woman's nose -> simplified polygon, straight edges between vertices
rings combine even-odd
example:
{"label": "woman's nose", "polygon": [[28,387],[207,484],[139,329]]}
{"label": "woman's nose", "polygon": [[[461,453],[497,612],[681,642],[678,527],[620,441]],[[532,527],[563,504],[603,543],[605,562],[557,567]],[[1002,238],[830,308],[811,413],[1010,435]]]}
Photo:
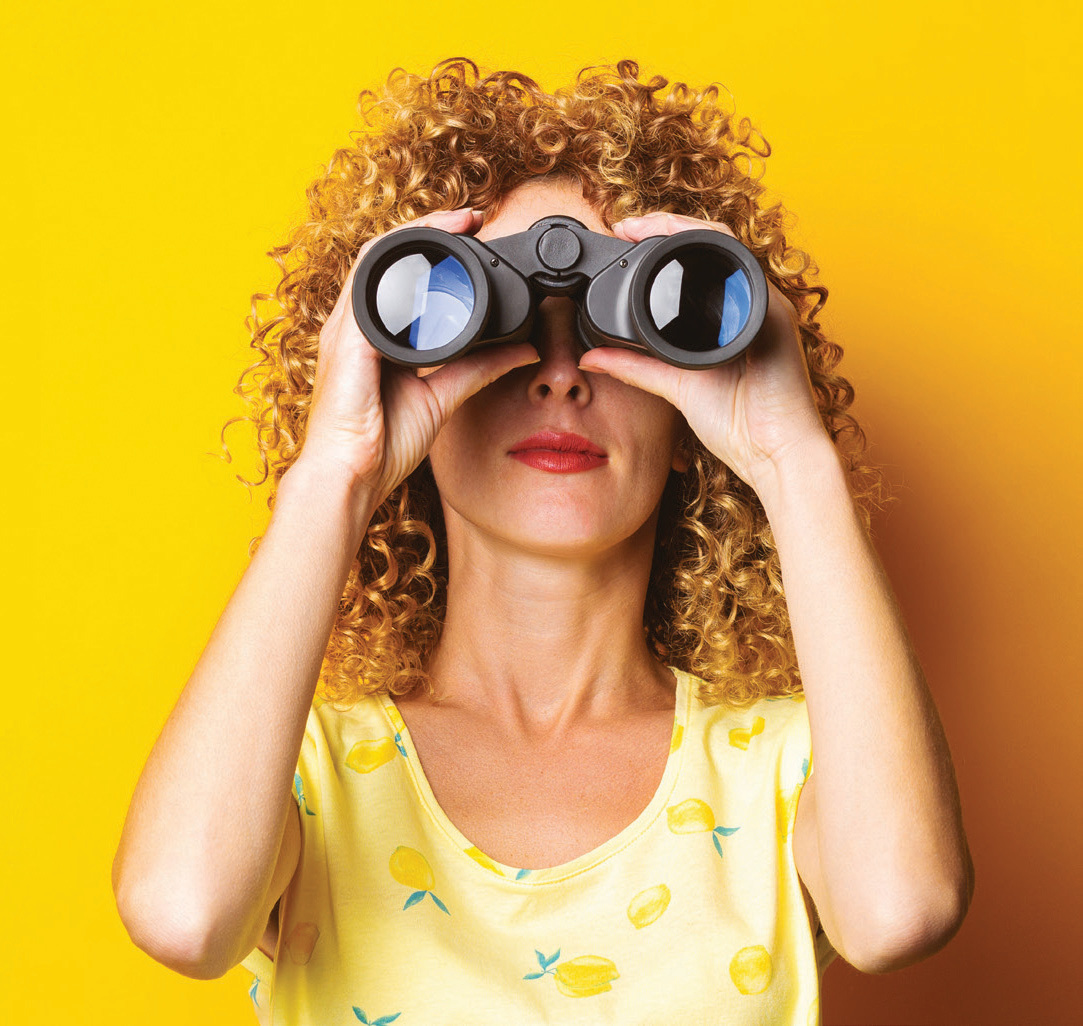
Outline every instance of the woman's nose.
{"label": "woman's nose", "polygon": [[591,400],[591,387],[586,375],[577,365],[584,349],[578,340],[573,303],[567,299],[562,300],[571,309],[561,311],[565,316],[545,316],[553,310],[542,312],[545,305],[551,303],[555,297],[549,297],[539,307],[534,335],[531,340],[541,357],[540,362],[527,368],[532,372],[528,388],[530,398],[536,402],[566,399],[584,405]]}

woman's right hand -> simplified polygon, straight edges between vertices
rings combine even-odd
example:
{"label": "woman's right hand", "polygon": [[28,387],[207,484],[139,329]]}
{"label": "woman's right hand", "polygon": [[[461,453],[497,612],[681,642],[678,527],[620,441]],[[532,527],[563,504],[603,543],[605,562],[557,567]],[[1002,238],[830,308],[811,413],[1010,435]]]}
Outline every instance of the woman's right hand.
{"label": "woman's right hand", "polygon": [[[313,396],[302,452],[297,462],[341,475],[351,487],[360,489],[370,512],[422,462],[443,424],[465,399],[512,369],[538,361],[538,354],[531,344],[483,346],[467,355],[419,376],[414,369],[397,365],[383,358],[361,333],[352,312],[351,288],[357,267],[377,238],[363,244],[334,307],[321,330]],[[391,229],[387,234],[409,226],[427,226],[469,235],[481,228],[483,213],[464,209],[431,213]]]}

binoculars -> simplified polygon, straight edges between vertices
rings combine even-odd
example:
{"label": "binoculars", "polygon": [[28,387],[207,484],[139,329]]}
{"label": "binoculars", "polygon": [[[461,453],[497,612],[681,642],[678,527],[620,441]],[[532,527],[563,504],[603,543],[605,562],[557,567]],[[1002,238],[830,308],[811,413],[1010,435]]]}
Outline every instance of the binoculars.
{"label": "binoculars", "polygon": [[576,218],[551,215],[535,222],[527,231],[482,242],[468,236],[428,227],[402,228],[378,239],[355,271],[350,298],[356,322],[368,341],[387,358],[403,366],[422,367],[445,363],[483,344],[528,341],[538,303],[547,295],[567,295],[576,302],[578,340],[583,347],[616,346],[644,351],[678,367],[693,369],[719,366],[739,356],[753,342],[767,312],[767,280],[753,253],[730,236],[710,229],[695,229],[632,243],[591,231]]}

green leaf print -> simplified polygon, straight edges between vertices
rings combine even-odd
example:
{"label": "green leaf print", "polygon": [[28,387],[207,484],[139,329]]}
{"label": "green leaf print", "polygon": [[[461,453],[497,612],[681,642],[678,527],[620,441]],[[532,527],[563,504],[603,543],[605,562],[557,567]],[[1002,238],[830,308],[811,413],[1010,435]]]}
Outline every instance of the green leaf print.
{"label": "green leaf print", "polygon": [[353,1006],[353,1011],[358,1020],[367,1026],[387,1026],[399,1017],[402,1013],[396,1013],[392,1015],[383,1016],[374,1020],[369,1020],[363,1010],[356,1006]]}
{"label": "green leaf print", "polygon": [[560,948],[555,953],[547,958],[539,951],[536,950],[535,952],[543,969],[547,969],[550,965],[558,959],[560,955]]}
{"label": "green leaf print", "polygon": [[555,971],[548,968],[560,957],[561,949],[558,949],[552,956],[546,956],[540,951],[535,948],[535,953],[538,963],[541,968],[542,972],[533,972],[524,976],[523,979],[537,979]]}
{"label": "green leaf print", "polygon": [[716,826],[712,832],[712,839],[717,852],[720,857],[724,857],[723,851],[720,841],[720,836],[730,836],[740,828],[736,827],[732,828],[721,826]]}
{"label": "green leaf print", "polygon": [[439,909],[450,916],[449,908],[432,892],[435,881],[432,870],[424,856],[416,850],[405,846],[398,846],[392,854],[389,861],[389,869],[392,876],[397,882],[413,889],[403,906],[405,910],[422,901],[425,895],[429,894]]}
{"label": "green leaf print", "polygon": [[300,805],[304,810],[307,815],[314,816],[316,813],[309,809],[305,795],[301,775],[295,771],[294,782],[294,790]]}
{"label": "green leaf print", "polygon": [[550,957],[535,949],[535,954],[542,971],[526,974],[523,979],[536,980],[548,975],[553,975],[559,992],[571,998],[591,997],[611,990],[613,981],[619,978],[616,966],[610,959],[591,954],[583,955],[570,959],[551,968],[560,956],[560,949]]}

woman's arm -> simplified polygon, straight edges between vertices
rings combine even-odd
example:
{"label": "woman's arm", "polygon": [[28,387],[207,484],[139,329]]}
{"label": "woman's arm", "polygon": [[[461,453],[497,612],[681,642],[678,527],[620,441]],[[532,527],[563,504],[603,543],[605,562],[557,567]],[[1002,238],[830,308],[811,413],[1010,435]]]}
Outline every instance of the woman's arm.
{"label": "woman's arm", "polygon": [[955,934],[966,912],[973,889],[973,869],[962,823],[959,797],[947,742],[931,695],[883,569],[851,499],[842,463],[828,440],[815,436],[807,446],[790,449],[754,483],[771,525],[780,558],[788,609],[810,718],[814,768],[799,801],[793,844],[798,872],[812,896],[829,940],[846,960],[867,973],[904,967],[939,950]]}
{"label": "woman's arm", "polygon": [[[696,436],[758,494],[768,517],[780,556],[789,613],[810,716],[814,769],[799,798],[793,845],[798,871],[814,901],[829,939],[844,958],[862,970],[876,972],[905,966],[937,950],[954,934],[965,914],[974,882],[949,752],[937,712],[881,566],[849,494],[844,470],[816,406],[793,304],[770,282],[768,311],[756,343],[736,360],[712,370],[686,371],[636,353],[602,348],[588,351],[579,363],[584,370],[605,373],[664,397],[680,409]],[[659,212],[617,223],[614,233],[629,241],[706,226],[733,236],[726,224]]]}
{"label": "woman's arm", "polygon": [[[425,456],[446,419],[469,396],[513,368],[539,360],[530,344],[485,347],[424,377],[386,363],[361,335],[351,311],[351,289],[344,287],[320,332],[317,367],[302,454],[280,483],[277,505],[267,532],[226,609],[151,754],[136,789],[113,866],[113,885],[121,915],[135,943],[166,965],[193,977],[221,976],[258,943],[274,904],[296,868],[300,836],[290,791],[310,705],[345,582],[372,513]],[[463,209],[430,213],[407,223],[466,233],[479,229],[483,215]],[[375,240],[363,245],[346,282]]]}
{"label": "woman's arm", "polygon": [[228,604],[149,757],[134,793],[113,867],[113,884],[119,911],[134,942],[157,960],[186,975],[202,978],[220,976],[247,955],[262,935],[270,912],[295,870],[299,848],[299,828],[291,789],[308,712],[340,596],[371,511],[360,507],[344,476],[304,464],[303,458],[283,478],[269,528]]}

